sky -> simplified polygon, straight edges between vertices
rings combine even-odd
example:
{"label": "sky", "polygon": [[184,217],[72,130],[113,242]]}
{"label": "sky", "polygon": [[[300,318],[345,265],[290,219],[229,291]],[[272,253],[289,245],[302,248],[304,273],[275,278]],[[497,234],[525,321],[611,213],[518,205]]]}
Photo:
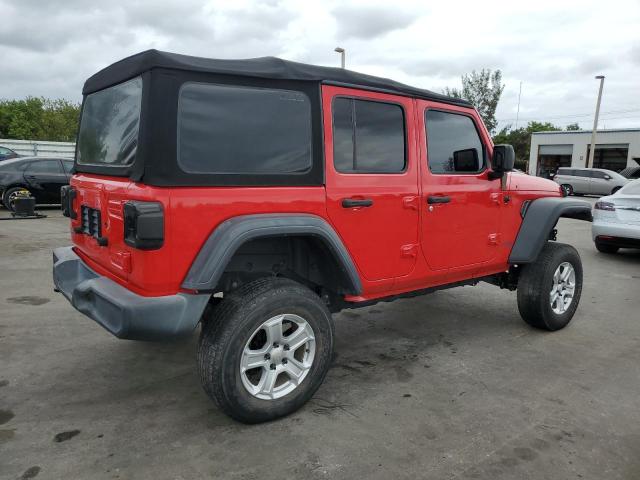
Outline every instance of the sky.
{"label": "sky", "polygon": [[533,2],[513,1],[459,1],[252,0],[215,1],[197,0],[113,0],[100,2],[76,0],[0,0],[0,60],[0,98],[7,99],[41,96],[79,101],[84,80],[100,69],[124,57],[151,48],[211,58],[247,58],[271,56],[320,65],[339,66],[339,55],[332,50],[338,46],[346,49],[346,68],[391,79],[439,92],[445,87],[460,87],[460,75],[485,68],[502,70],[505,87],[497,112],[500,127],[516,125],[520,81],[522,86],[518,126],[522,126],[530,120],[549,121],[561,126],[576,122],[584,129],[591,129],[599,84],[594,75],[606,75],[599,128],[640,127],[640,0],[537,0]]}

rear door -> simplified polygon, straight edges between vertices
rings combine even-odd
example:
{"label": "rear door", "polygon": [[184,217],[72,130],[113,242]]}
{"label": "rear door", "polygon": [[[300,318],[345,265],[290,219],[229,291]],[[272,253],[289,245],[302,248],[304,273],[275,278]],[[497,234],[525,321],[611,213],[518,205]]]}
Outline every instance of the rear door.
{"label": "rear door", "polygon": [[29,189],[36,197],[36,201],[44,203],[48,202],[55,203],[59,203],[60,199],[60,190],[62,186],[68,183],[68,179],[64,171],[60,160],[56,159],[43,159],[30,162],[24,173],[25,182],[29,185]]}
{"label": "rear door", "polygon": [[393,95],[323,85],[327,210],[329,218],[349,250],[362,276],[369,281],[385,280],[409,274],[414,267],[417,258],[419,210],[415,131],[413,127],[414,104],[412,99]]}

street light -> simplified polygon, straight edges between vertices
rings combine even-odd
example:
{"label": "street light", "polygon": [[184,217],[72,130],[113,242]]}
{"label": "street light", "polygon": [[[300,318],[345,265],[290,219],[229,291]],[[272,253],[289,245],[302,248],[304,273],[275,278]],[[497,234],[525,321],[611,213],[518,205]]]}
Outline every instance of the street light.
{"label": "street light", "polygon": [[593,127],[589,155],[587,161],[586,168],[593,167],[594,162],[595,148],[596,134],[598,122],[599,113],[604,82],[605,76],[601,75],[595,77],[595,79],[599,79],[600,81],[599,91],[597,101]]}
{"label": "street light", "polygon": [[340,47],[337,47],[333,50],[336,52],[341,54],[341,68],[345,69],[345,49],[344,49]]}

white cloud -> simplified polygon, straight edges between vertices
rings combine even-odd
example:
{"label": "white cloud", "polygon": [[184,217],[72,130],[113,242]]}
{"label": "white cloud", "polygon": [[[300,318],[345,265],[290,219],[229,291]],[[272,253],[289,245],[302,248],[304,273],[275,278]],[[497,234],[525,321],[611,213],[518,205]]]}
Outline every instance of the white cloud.
{"label": "white cloud", "polygon": [[84,80],[101,68],[121,58],[149,48],[218,58],[244,58],[271,55],[311,63],[336,66],[339,60],[333,49],[338,45],[347,49],[347,67],[437,91],[447,86],[458,86],[460,75],[481,68],[501,69],[506,86],[498,111],[498,118],[511,124],[516,115],[519,82],[523,82],[520,116],[522,124],[529,119],[550,120],[562,125],[576,121],[589,128],[598,85],[593,75],[606,74],[602,121],[605,127],[640,126],[640,43],[637,27],[640,23],[640,4],[634,0],[614,2],[539,0],[535,3],[488,1],[429,2],[416,1],[390,3],[377,0],[311,0],[219,1],[191,0],[115,0],[98,4],[75,0],[0,0],[0,18],[4,19],[0,35],[0,56],[2,60],[0,98],[15,98],[34,94],[79,100]]}

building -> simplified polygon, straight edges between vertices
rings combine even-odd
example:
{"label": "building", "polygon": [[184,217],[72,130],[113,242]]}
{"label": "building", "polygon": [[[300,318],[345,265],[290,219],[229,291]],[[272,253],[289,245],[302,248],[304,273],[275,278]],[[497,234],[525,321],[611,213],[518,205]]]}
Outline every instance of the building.
{"label": "building", "polygon": [[[564,131],[538,132],[532,133],[528,174],[547,177],[556,172],[559,167],[585,167],[588,158],[591,140],[591,131]],[[614,129],[597,131],[594,162],[590,167],[603,168],[615,171],[619,171],[627,167],[640,165],[640,128],[635,129]]]}

